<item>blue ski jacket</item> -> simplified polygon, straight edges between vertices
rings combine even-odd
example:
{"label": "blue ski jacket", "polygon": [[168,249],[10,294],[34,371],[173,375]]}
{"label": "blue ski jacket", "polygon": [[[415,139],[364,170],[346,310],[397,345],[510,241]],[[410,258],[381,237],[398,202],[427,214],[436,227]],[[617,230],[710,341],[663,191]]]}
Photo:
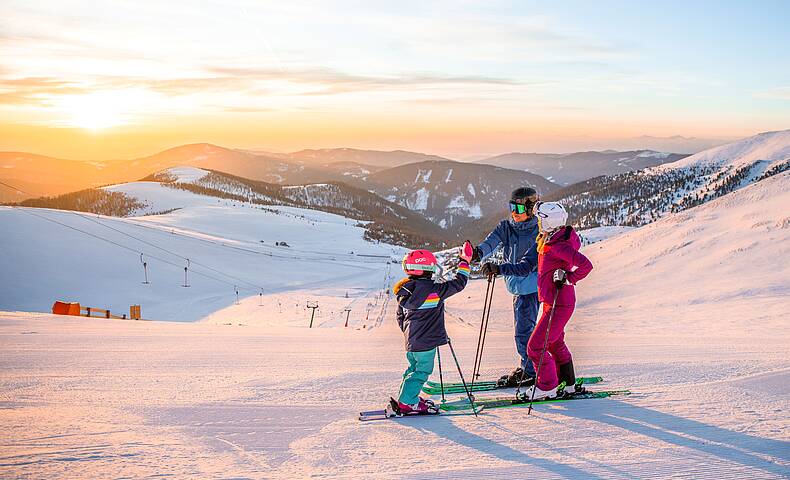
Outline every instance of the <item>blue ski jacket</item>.
{"label": "blue ski jacket", "polygon": [[398,325],[404,333],[406,351],[413,352],[426,351],[447,343],[447,335],[444,318],[444,300],[464,289],[467,283],[470,269],[467,262],[461,260],[455,279],[442,283],[436,283],[429,279],[406,278],[397,283],[392,289],[398,300],[397,317]]}
{"label": "blue ski jacket", "polygon": [[[537,293],[537,260],[536,239],[539,233],[537,218],[533,217],[524,222],[515,222],[511,219],[502,220],[479,246],[482,252],[481,259],[488,257],[502,244],[504,252],[504,257],[506,264],[515,264],[522,263],[522,268],[516,270],[504,265],[500,266],[500,270],[504,277],[508,291],[516,296]],[[533,266],[529,273],[523,271],[523,261]]]}

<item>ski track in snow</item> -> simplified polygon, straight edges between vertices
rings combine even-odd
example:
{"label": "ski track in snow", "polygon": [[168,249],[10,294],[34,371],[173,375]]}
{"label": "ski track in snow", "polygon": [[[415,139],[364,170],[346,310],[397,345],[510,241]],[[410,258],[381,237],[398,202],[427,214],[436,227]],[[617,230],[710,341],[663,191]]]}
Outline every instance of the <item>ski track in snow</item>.
{"label": "ski track in snow", "polygon": [[[491,410],[479,416],[435,417],[359,424],[356,411],[375,407],[395,392],[404,364],[401,335],[390,322],[375,330],[305,328],[92,320],[44,315],[3,313],[0,322],[4,355],[2,383],[3,434],[0,476],[68,476],[77,461],[86,477],[135,476],[298,478],[311,476],[347,478],[499,478],[528,469],[541,478],[591,477],[596,478],[716,477],[779,478],[790,474],[790,453],[786,417],[790,376],[786,338],[764,343],[755,338],[709,338],[691,352],[688,346],[699,340],[690,335],[647,339],[633,333],[569,336],[579,374],[602,374],[607,381],[600,388],[632,388],[630,397],[538,406],[528,418],[525,408]],[[488,335],[484,373],[489,377],[513,365],[511,333],[496,329]],[[463,365],[471,365],[478,328],[451,323],[450,330]],[[476,280],[469,290],[482,292],[484,283]],[[448,380],[457,378],[444,362]],[[497,292],[498,303],[510,300]]]}
{"label": "ski track in snow", "polygon": [[[579,376],[603,375],[605,382],[593,388],[632,390],[632,396],[538,405],[528,417],[524,407],[485,410],[480,416],[440,416],[360,423],[356,412],[380,407],[396,392],[405,364],[402,335],[394,323],[394,303],[379,288],[397,278],[376,272],[365,287],[352,274],[326,282],[317,277],[308,289],[278,291],[242,299],[238,305],[225,303],[201,322],[135,322],[0,311],[0,478],[411,478],[790,478],[790,331],[787,320],[790,270],[786,262],[790,240],[786,209],[790,201],[790,173],[784,173],[699,207],[585,247],[596,268],[578,287],[579,305],[565,332]],[[448,330],[467,377],[473,361],[486,281],[473,279],[467,289],[448,300]],[[483,360],[483,376],[490,378],[511,370],[516,361],[512,333],[512,300],[498,280]],[[322,304],[313,329],[306,328],[309,318],[303,304],[308,291]],[[448,349],[441,349],[446,381],[458,380]],[[345,329],[344,307],[359,304]]]}

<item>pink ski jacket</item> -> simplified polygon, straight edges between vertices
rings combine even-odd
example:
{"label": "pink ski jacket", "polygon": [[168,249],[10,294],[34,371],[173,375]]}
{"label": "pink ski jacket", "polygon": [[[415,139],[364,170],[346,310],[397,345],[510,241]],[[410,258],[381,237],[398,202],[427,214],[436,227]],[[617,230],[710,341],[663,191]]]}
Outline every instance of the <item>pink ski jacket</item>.
{"label": "pink ski jacket", "polygon": [[566,226],[553,234],[543,245],[538,247],[538,295],[541,302],[551,304],[554,298],[556,287],[553,281],[553,274],[555,270],[562,269],[568,272],[567,278],[570,285],[566,284],[560,289],[557,299],[556,306],[574,306],[576,301],[574,285],[588,275],[593,267],[589,259],[579,252],[581,244],[580,238],[571,226]]}

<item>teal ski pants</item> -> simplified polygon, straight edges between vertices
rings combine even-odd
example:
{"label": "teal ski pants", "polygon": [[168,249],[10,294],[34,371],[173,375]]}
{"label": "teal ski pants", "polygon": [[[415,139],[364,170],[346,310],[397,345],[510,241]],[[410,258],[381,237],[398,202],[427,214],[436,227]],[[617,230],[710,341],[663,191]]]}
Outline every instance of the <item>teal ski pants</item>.
{"label": "teal ski pants", "polygon": [[418,352],[407,352],[406,356],[410,366],[405,370],[400,388],[398,400],[402,403],[410,405],[414,405],[419,401],[418,396],[423,386],[428,379],[433,371],[434,365],[434,359],[436,355],[436,347],[430,350]]}

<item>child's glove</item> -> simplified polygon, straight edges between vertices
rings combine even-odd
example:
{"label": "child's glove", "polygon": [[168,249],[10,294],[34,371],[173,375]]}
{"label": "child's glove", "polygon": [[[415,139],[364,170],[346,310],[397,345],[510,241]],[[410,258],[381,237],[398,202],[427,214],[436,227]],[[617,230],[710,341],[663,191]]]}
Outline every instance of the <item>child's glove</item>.
{"label": "child's glove", "polygon": [[567,279],[567,274],[565,270],[561,269],[556,269],[553,274],[553,281],[556,287],[560,288],[566,283]]}
{"label": "child's glove", "polygon": [[464,243],[459,254],[460,258],[466,262],[470,262],[474,254],[474,250],[470,242],[467,239]]}
{"label": "child's glove", "polygon": [[480,272],[484,275],[489,276],[496,276],[500,274],[500,270],[499,265],[491,262],[487,262],[482,265]]}

